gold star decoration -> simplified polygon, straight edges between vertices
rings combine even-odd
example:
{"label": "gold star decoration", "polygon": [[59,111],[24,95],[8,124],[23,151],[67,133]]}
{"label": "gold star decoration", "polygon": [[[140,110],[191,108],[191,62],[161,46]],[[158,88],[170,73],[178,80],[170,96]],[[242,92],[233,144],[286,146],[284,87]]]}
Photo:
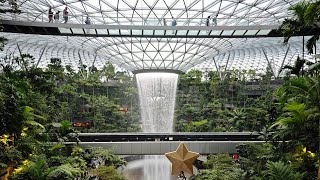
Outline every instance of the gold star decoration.
{"label": "gold star decoration", "polygon": [[165,155],[171,162],[172,163],[171,170],[172,175],[176,175],[183,171],[191,175],[193,175],[193,162],[199,157],[199,153],[192,152],[188,150],[184,143],[180,143],[176,151],[170,152],[165,154]]}

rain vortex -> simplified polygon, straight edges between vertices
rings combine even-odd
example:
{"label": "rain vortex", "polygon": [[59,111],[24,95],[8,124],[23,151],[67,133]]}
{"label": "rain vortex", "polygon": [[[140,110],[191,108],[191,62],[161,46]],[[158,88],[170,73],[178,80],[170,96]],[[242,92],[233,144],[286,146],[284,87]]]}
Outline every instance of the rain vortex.
{"label": "rain vortex", "polygon": [[[175,103],[177,84],[178,78],[178,74],[170,73],[142,73],[136,75],[139,94],[141,113],[142,120],[143,132],[154,133],[165,133],[173,131],[173,120]],[[170,162],[163,156],[145,156],[144,170],[144,180],[157,180],[170,179]]]}

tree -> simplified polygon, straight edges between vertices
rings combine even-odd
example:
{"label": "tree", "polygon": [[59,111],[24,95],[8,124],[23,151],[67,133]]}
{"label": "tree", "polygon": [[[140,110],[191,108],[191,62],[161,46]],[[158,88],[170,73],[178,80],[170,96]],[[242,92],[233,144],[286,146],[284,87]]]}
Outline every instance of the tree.
{"label": "tree", "polygon": [[[279,103],[280,107],[285,107],[287,103],[292,102],[296,102],[295,106],[287,107],[285,110],[289,111],[291,115],[286,117],[281,120],[278,124],[289,125],[289,127],[297,127],[292,129],[287,129],[289,133],[301,133],[305,135],[295,140],[305,142],[307,147],[314,151],[320,151],[320,76],[312,77],[305,76],[298,78],[289,80],[283,87],[279,89],[276,93]],[[317,143],[313,140],[316,135],[318,139]],[[320,167],[318,173],[318,179],[320,179]],[[293,124],[299,124],[304,125],[299,127]],[[284,115],[289,112],[283,111]]]}
{"label": "tree", "polygon": [[[319,0],[315,1],[317,2],[305,1],[300,2],[289,8],[289,12],[290,11],[293,13],[294,17],[292,18],[286,18],[279,28],[280,32],[283,34],[284,38],[284,44],[287,44],[290,38],[295,34],[309,29],[319,28],[320,24],[319,25],[320,19],[320,2]],[[318,33],[314,33],[310,39],[308,40],[306,45],[307,49],[310,54],[313,53],[313,48],[316,44],[316,43],[319,39],[319,35]]]}
{"label": "tree", "polygon": [[115,74],[115,69],[111,62],[108,61],[104,66],[101,72],[102,74],[102,78],[103,76],[106,80],[106,82],[107,82],[111,81],[109,80],[115,77],[116,73]]}
{"label": "tree", "polygon": [[290,73],[296,75],[298,77],[303,74],[302,71],[303,73],[303,68],[306,61],[307,60],[301,59],[300,59],[299,55],[297,59],[295,62],[294,66],[287,65],[282,68],[279,73],[281,73],[282,70],[286,69],[290,69]]}

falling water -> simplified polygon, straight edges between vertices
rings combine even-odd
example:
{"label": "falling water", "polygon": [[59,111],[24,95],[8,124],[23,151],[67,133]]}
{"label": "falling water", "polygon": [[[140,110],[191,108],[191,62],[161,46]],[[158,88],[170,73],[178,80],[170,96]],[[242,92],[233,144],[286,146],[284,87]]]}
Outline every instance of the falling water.
{"label": "falling water", "polygon": [[[173,132],[173,122],[174,110],[176,94],[178,75],[173,73],[142,73],[136,75],[138,87],[140,102],[142,122],[143,128],[143,132]],[[171,176],[170,175],[170,162],[162,156],[146,156],[144,166],[144,180],[169,180]]]}
{"label": "falling water", "polygon": [[142,123],[144,132],[173,132],[173,119],[175,102],[177,83],[178,75],[171,73],[142,73],[136,75],[140,100],[140,104],[142,115]]}

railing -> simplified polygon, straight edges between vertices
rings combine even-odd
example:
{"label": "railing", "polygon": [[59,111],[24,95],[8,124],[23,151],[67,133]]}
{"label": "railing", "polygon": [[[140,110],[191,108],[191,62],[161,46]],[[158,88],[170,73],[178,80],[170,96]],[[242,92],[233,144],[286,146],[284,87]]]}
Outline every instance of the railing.
{"label": "railing", "polygon": [[[155,26],[173,26],[174,19],[176,22],[176,26],[226,26],[230,25],[234,26],[257,25],[277,25],[281,23],[281,21],[288,17],[284,16],[280,17],[242,17],[236,18],[232,17],[228,18],[209,17],[199,18],[169,18],[147,17],[149,18],[141,17],[123,17],[101,16],[96,16],[80,14],[73,15],[69,15],[69,19],[68,23],[79,24],[85,24],[86,19],[88,16],[91,24],[117,25],[132,25]],[[43,13],[38,15],[27,13],[22,13],[20,14],[12,14],[8,17],[7,15],[4,19],[17,20],[23,21],[42,22],[49,22],[48,15]],[[63,23],[63,17],[61,12],[60,17],[58,23]]]}

